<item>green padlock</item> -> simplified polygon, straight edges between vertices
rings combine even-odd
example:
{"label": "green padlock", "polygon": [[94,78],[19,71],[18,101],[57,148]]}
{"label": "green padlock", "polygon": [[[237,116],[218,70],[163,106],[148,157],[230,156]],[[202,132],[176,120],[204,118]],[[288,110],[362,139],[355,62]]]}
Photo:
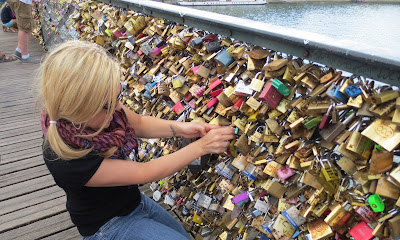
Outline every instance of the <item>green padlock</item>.
{"label": "green padlock", "polygon": [[381,198],[378,194],[374,194],[370,196],[369,195],[368,202],[370,206],[374,212],[383,212],[385,208],[384,202],[383,202]]}
{"label": "green padlock", "polygon": [[109,30],[111,29],[106,29],[105,32],[110,38],[112,35],[111,31]]}
{"label": "green padlock", "polygon": [[306,127],[308,131],[309,130],[318,125],[322,120],[322,116],[318,116],[314,118],[309,118],[304,121],[303,123],[305,127]]}
{"label": "green padlock", "polygon": [[375,144],[374,148],[379,151],[384,151],[384,149],[380,146],[376,144]]}
{"label": "green padlock", "polygon": [[273,79],[272,81],[272,85],[284,96],[288,96],[290,93],[290,89],[285,86],[281,81],[277,79]]}

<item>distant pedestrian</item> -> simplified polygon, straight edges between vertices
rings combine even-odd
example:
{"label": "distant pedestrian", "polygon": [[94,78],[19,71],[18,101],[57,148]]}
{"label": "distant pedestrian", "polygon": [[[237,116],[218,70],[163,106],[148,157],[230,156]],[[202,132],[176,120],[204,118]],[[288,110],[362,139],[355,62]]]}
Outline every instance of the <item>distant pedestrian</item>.
{"label": "distant pedestrian", "polygon": [[3,24],[3,31],[5,32],[9,30],[12,32],[17,32],[18,30],[16,17],[14,13],[12,11],[10,7],[7,3],[5,3],[2,8],[1,11],[1,20]]}
{"label": "distant pedestrian", "polygon": [[9,56],[5,54],[3,54],[0,50],[0,63],[7,62],[9,62],[17,60],[18,59],[14,56]]}
{"label": "distant pedestrian", "polygon": [[28,51],[28,46],[29,38],[32,32],[33,28],[32,5],[32,0],[7,0],[7,2],[11,8],[16,17],[18,25],[18,45],[13,55],[20,59],[22,63],[39,63],[40,60],[30,55]]}

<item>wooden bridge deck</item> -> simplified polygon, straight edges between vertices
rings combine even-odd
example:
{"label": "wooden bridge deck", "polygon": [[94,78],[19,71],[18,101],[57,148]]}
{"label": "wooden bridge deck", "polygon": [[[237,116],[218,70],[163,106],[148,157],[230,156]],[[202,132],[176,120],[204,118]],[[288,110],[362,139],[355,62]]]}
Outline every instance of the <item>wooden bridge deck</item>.
{"label": "wooden bridge deck", "polygon": [[[40,64],[22,64],[18,61],[0,63],[0,236],[0,240],[35,239],[57,240],[82,239],[71,221],[65,206],[65,195],[62,189],[57,186],[47,169],[43,161],[41,149],[42,135],[40,128],[39,111],[35,104],[35,97],[32,91],[34,75]],[[0,31],[1,46],[0,51],[12,55],[17,43],[17,34],[13,33]],[[31,36],[29,44],[30,54],[39,58],[44,57],[45,51]],[[147,195],[152,194],[147,185],[140,188]]]}

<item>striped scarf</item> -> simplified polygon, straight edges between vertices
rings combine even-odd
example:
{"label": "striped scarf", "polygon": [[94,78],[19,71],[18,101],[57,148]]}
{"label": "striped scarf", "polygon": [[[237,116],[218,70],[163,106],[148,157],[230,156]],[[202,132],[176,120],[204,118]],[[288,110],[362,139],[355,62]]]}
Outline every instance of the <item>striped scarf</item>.
{"label": "striped scarf", "polygon": [[[122,159],[126,159],[134,149],[136,153],[138,146],[137,141],[135,138],[135,132],[133,128],[128,125],[125,112],[122,110],[114,112],[112,121],[110,122],[110,126],[102,131],[96,136],[86,138],[76,136],[79,135],[89,135],[97,132],[89,128],[83,129],[78,129],[69,121],[62,119],[57,120],[56,126],[59,134],[66,144],[74,148],[83,149],[93,148],[95,153],[103,153],[107,151],[112,147],[116,146],[119,149],[109,158]],[[50,124],[49,122],[49,118],[44,109],[41,114],[41,125],[44,136],[46,136],[47,130]]]}

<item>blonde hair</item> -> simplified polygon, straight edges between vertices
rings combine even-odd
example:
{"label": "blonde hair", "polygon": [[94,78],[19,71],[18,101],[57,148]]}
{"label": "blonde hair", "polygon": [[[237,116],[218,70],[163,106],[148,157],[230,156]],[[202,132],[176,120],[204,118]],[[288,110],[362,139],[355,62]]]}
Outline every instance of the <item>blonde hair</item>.
{"label": "blonde hair", "polygon": [[[54,48],[46,57],[39,71],[39,100],[47,113],[50,120],[55,121],[62,119],[69,121],[76,124],[82,124],[85,128],[85,123],[102,110],[106,103],[108,107],[107,112],[107,116],[101,127],[96,133],[84,136],[80,135],[78,137],[92,137],[100,133],[104,128],[115,109],[121,74],[119,66],[104,50],[94,43],[79,41],[67,41]],[[64,160],[68,160],[80,158],[90,153],[93,149],[75,149],[65,143],[59,134],[55,124],[50,124],[47,131],[46,142],[57,155]],[[109,156],[117,149],[115,147],[102,155]]]}

